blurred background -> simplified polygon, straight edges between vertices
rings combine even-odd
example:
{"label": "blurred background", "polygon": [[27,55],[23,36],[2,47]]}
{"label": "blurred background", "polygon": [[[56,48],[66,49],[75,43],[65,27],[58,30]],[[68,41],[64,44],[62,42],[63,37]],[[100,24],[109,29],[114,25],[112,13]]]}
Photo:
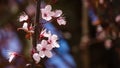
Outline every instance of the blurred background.
{"label": "blurred background", "polygon": [[[43,61],[42,65],[37,64],[35,68],[120,68],[120,30],[120,0],[42,0],[41,4],[51,4],[53,8],[53,10],[56,9],[60,9],[63,11],[63,15],[64,15],[67,22],[68,23],[64,26],[60,26],[54,21],[50,23],[44,24],[44,27],[48,29],[53,33],[57,34],[59,38],[59,40],[58,41],[61,47],[52,51],[54,55],[52,58]],[[31,61],[32,61],[30,52],[32,47],[31,40],[26,40],[25,37],[25,32],[21,31],[17,31],[17,28],[21,27],[21,22],[20,24],[18,20],[21,13],[25,12],[29,15],[30,19],[30,22],[34,22],[35,18],[36,6],[36,0],[0,0],[0,68],[32,68],[31,65],[32,65]],[[9,56],[8,53],[10,52],[15,52],[20,55],[15,58],[10,64],[8,61]]]}

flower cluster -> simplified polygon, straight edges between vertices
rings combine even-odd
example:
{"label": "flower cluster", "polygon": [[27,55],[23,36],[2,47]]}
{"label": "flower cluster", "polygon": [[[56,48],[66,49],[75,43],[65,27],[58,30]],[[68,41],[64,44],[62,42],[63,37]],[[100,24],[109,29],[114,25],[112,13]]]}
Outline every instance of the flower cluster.
{"label": "flower cluster", "polygon": [[41,10],[43,20],[44,19],[47,21],[49,21],[53,18],[57,18],[57,21],[59,25],[65,25],[66,23],[66,22],[64,18],[63,16],[62,18],[62,13],[64,13],[60,10],[58,10],[52,11],[52,9],[51,5],[46,5],[44,9],[43,7]]}
{"label": "flower cluster", "polygon": [[[60,47],[58,43],[57,42],[58,38],[57,35],[53,34],[53,36],[49,30],[48,33],[46,29],[45,29],[41,31],[40,35],[40,39],[42,39],[41,43],[37,44],[36,48],[37,52],[33,54],[33,58],[36,62],[37,64],[40,60],[40,59],[45,57],[45,56],[49,58],[53,57],[52,56],[52,52],[50,51],[54,48],[59,48]],[[47,38],[48,39],[43,39],[43,38]]]}
{"label": "flower cluster", "polygon": [[[43,27],[42,25],[41,27],[38,27],[44,29],[42,30],[41,30],[39,35],[40,43],[37,43],[37,45],[35,49],[34,47],[35,51],[31,54],[33,54],[32,57],[36,63],[39,63],[41,59],[42,58],[46,57],[51,58],[52,56],[52,49],[54,48],[58,48],[60,47],[57,41],[58,41],[58,36],[54,34],[50,33],[52,32],[44,28]],[[51,5],[46,5],[44,9],[43,7],[41,10],[42,19],[47,20],[45,21],[49,21],[53,19],[51,18],[55,18],[59,25],[65,25],[66,23],[64,16],[63,18],[62,15],[63,12],[60,10],[51,11],[52,9]],[[35,33],[34,26],[33,27],[32,23],[29,22],[29,17],[28,15],[24,13],[25,14],[22,14],[19,18],[19,22],[22,23],[22,27],[18,28],[18,30],[22,30],[26,32],[26,38],[29,39],[30,39],[31,36]],[[14,57],[15,59],[15,55],[14,53],[15,52],[11,53],[10,54],[9,62],[11,62]],[[42,23],[40,24],[44,24],[46,23]]]}
{"label": "flower cluster", "polygon": [[32,24],[31,24],[28,22],[26,21],[29,19],[28,15],[24,13],[24,14],[19,17],[19,22],[21,22],[23,24],[21,28],[18,28],[18,30],[24,30],[26,33],[26,38],[28,38],[29,40],[30,36],[34,33],[34,30]]}

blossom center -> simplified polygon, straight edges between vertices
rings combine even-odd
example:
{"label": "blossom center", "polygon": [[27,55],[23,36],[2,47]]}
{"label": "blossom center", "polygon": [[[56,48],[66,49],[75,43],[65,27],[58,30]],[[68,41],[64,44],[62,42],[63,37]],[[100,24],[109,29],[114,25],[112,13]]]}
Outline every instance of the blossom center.
{"label": "blossom center", "polygon": [[46,51],[47,49],[46,48],[42,48],[42,51]]}
{"label": "blossom center", "polygon": [[47,17],[48,16],[47,13],[44,13],[44,16]]}
{"label": "blossom center", "polygon": [[44,35],[42,34],[41,33],[40,38],[44,38]]}

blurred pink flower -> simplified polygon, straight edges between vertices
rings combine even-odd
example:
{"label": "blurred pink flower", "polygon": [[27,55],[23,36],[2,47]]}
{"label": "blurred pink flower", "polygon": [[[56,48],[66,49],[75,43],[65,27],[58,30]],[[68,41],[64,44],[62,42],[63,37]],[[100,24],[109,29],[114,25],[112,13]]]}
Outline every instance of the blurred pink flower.
{"label": "blurred pink flower", "polygon": [[41,9],[42,17],[44,19],[47,21],[50,21],[51,20],[53,15],[54,15],[54,12],[51,11],[52,9],[51,5],[46,5],[45,8]]}
{"label": "blurred pink flower", "polygon": [[104,3],[104,0],[99,0],[99,3],[102,4]]}
{"label": "blurred pink flower", "polygon": [[51,35],[51,31],[48,31],[47,33],[47,29],[43,29],[45,30],[42,30],[40,34],[40,38],[45,37],[50,37]]}
{"label": "blurred pink flower", "polygon": [[37,44],[37,48],[36,46],[37,51],[39,51],[39,55],[42,59],[43,58],[46,56],[49,58],[53,57],[52,56],[52,51],[51,53],[52,48],[53,47],[49,45],[46,40],[42,40],[41,43],[42,44]]}
{"label": "blurred pink flower", "polygon": [[37,62],[35,63],[39,63],[41,58],[40,57],[38,53],[34,53],[33,55],[33,59]]}
{"label": "blurred pink flower", "polygon": [[58,20],[57,21],[59,25],[66,25],[66,21],[65,21],[64,17],[60,17],[56,19]]}
{"label": "blurred pink flower", "polygon": [[28,20],[28,15],[24,14],[19,17],[19,22],[22,22]]}
{"label": "blurred pink flower", "polygon": [[48,42],[54,49],[54,47],[59,48],[60,47],[58,43],[57,42],[58,38],[57,35],[54,34],[52,35],[48,38]]}
{"label": "blurred pink flower", "polygon": [[110,39],[106,39],[108,40],[105,40],[104,44],[106,49],[110,49],[112,45],[112,40]]}
{"label": "blurred pink flower", "polygon": [[60,10],[56,10],[54,13],[53,17],[60,17],[62,15],[62,11]]}
{"label": "blurred pink flower", "polygon": [[97,28],[97,32],[102,32],[103,30],[103,29],[101,25],[98,25]]}
{"label": "blurred pink flower", "polygon": [[120,22],[120,15],[116,16],[115,20],[116,22]]}

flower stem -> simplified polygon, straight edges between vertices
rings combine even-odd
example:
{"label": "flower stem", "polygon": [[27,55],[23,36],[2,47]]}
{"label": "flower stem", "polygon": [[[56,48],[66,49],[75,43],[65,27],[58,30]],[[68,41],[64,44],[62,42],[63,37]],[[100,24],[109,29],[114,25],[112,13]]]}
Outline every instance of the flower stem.
{"label": "flower stem", "polygon": [[[39,33],[41,29],[41,24],[39,23],[40,15],[41,15],[40,12],[41,14],[40,10],[41,0],[36,0],[36,18],[34,24],[34,33],[32,39],[33,48],[36,49],[37,43],[38,43]],[[33,60],[32,64],[32,68],[36,68],[36,64],[34,60]]]}

